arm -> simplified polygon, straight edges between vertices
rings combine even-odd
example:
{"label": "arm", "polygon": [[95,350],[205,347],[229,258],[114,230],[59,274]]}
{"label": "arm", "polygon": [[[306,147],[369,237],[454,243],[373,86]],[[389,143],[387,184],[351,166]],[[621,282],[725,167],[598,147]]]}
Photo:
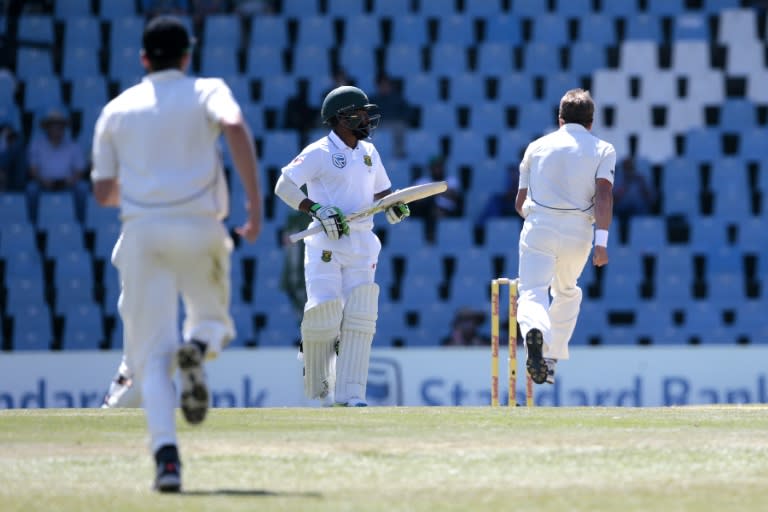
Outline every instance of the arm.
{"label": "arm", "polygon": [[[595,207],[594,206],[595,224],[596,230],[609,230],[612,221],[613,199],[613,185],[609,180],[598,178],[596,182]],[[608,258],[607,247],[596,243],[594,247],[593,256],[593,264],[596,266],[602,266],[608,263]]]}
{"label": "arm", "polygon": [[229,119],[225,118],[220,121],[221,128],[229,148],[235,168],[243,185],[247,200],[246,208],[248,217],[244,225],[236,229],[237,233],[250,242],[255,241],[261,231],[262,209],[261,195],[256,154],[252,136],[249,128],[241,114]]}
{"label": "arm", "polygon": [[118,207],[120,204],[120,188],[118,180],[115,178],[109,178],[107,179],[101,179],[93,182],[93,194],[98,204],[105,207]]}
{"label": "arm", "polygon": [[527,197],[527,188],[520,188],[518,190],[515,202],[515,209],[519,215],[523,218],[525,218],[522,208],[525,201]]}

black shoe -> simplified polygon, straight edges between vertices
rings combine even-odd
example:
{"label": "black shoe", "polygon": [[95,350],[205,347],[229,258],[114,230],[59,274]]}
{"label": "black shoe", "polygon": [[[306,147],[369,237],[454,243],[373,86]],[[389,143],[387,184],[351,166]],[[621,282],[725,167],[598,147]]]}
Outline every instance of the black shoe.
{"label": "black shoe", "polygon": [[187,343],[181,346],[176,354],[180,373],[181,389],[181,408],[186,421],[191,424],[199,424],[204,420],[208,409],[209,395],[203,365],[204,354],[196,343]]}
{"label": "black shoe", "polygon": [[181,464],[179,458],[177,447],[174,445],[165,445],[158,449],[155,454],[156,470],[156,476],[154,485],[154,489],[159,492],[166,493],[176,493],[181,491]]}
{"label": "black shoe", "polygon": [[543,337],[541,331],[534,328],[529,331],[526,335],[526,339],[527,357],[526,366],[528,373],[535,384],[542,384],[547,380],[548,372],[548,367],[542,355],[543,347]]}

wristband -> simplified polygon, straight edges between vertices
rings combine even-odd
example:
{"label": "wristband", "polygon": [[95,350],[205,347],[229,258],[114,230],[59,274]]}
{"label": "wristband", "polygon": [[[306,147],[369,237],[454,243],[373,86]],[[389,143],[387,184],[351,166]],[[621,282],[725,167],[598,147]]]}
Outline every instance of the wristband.
{"label": "wristband", "polygon": [[594,245],[597,246],[607,247],[608,237],[609,233],[608,230],[602,229],[596,229],[594,237]]}

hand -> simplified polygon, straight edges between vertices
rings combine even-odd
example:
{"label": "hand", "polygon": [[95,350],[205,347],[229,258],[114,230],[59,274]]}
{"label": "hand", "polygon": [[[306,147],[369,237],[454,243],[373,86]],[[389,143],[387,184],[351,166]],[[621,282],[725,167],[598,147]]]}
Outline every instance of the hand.
{"label": "hand", "polygon": [[386,209],[385,213],[387,221],[391,224],[395,224],[400,222],[410,215],[410,210],[407,204],[400,202],[393,205]]}
{"label": "hand", "polygon": [[240,236],[249,242],[254,242],[260,234],[261,228],[261,220],[260,216],[253,214],[249,214],[248,218],[242,226],[235,229],[235,232]]}
{"label": "hand", "polygon": [[593,249],[592,261],[594,266],[600,267],[606,265],[609,261],[606,247],[596,245]]}
{"label": "hand", "polygon": [[349,227],[346,219],[344,215],[338,207],[330,206],[325,206],[315,203],[310,209],[310,213],[314,219],[319,220],[324,231],[330,240],[337,240],[345,234],[349,236]]}

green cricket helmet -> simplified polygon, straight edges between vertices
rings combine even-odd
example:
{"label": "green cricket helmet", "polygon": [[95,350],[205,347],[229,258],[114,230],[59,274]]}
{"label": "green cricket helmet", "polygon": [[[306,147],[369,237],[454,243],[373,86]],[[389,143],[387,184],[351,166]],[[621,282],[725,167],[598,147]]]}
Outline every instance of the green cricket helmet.
{"label": "green cricket helmet", "polygon": [[[377,112],[378,106],[370,103],[367,95],[359,88],[352,86],[342,86],[332,90],[326,95],[321,108],[321,117],[324,123],[334,126],[341,124],[352,131],[358,139],[368,138],[373,130],[377,128],[381,117]],[[360,110],[365,111],[365,115],[361,114]]]}

